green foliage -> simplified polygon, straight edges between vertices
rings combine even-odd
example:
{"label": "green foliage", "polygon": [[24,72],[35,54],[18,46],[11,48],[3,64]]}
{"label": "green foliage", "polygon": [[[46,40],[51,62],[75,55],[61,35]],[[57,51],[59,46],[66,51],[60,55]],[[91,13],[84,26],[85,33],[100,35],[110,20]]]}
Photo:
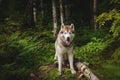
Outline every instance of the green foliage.
{"label": "green foliage", "polygon": [[110,1],[112,5],[114,2],[116,4],[120,4],[120,1],[118,0],[112,0]]}
{"label": "green foliage", "polygon": [[3,34],[4,33],[11,34],[16,31],[20,30],[21,26],[22,25],[20,20],[15,19],[15,20],[10,17],[7,18],[6,17],[3,23],[0,23],[0,33]]}
{"label": "green foliage", "polygon": [[56,69],[51,71],[48,76],[47,76],[45,80],[74,80],[75,78],[73,74],[72,75],[70,69],[64,68],[64,72],[62,76],[58,76],[58,70]]}
{"label": "green foliage", "polygon": [[59,70],[55,69],[51,71],[50,71],[48,75],[45,79],[46,80],[58,80],[59,78],[58,77],[58,73],[57,75],[58,71]]}
{"label": "green foliage", "polygon": [[84,53],[88,53],[93,54],[101,52],[103,48],[104,49],[106,47],[106,43],[103,42],[102,39],[91,38],[94,40],[88,43],[84,46],[81,47],[80,52]]}
{"label": "green foliage", "polygon": [[104,79],[107,80],[119,80],[120,76],[120,70],[119,66],[118,66],[111,64],[103,64],[102,66],[102,70],[101,70],[103,75],[106,75]]}
{"label": "green foliage", "polygon": [[[94,37],[93,36],[92,41],[88,42],[87,44],[82,46],[83,47],[77,48],[76,47],[77,56],[78,54],[80,58],[83,59],[88,62],[92,64],[93,63],[95,63],[93,62],[98,63],[101,61],[99,61],[101,57],[101,55],[100,55],[103,50],[108,46],[108,42],[106,40],[106,42],[102,40],[104,39],[98,39]],[[95,58],[95,56],[96,56],[96,57]],[[97,61],[98,62],[96,62],[96,61]]]}
{"label": "green foliage", "polygon": [[[49,36],[45,34],[50,32],[47,32],[49,31],[43,33],[37,32],[32,31],[34,30],[30,30],[26,32],[21,32],[17,31],[14,33],[8,35],[4,34],[5,35],[1,34],[0,37],[0,66],[1,68],[0,73],[4,73],[1,75],[0,74],[1,79],[8,80],[6,79],[12,80],[12,78],[16,77],[17,80],[22,80],[20,79],[27,80],[25,79],[29,76],[30,72],[34,71],[41,65],[51,63],[53,62],[53,57],[55,56],[50,56],[54,54],[54,48],[53,44],[49,43],[46,43],[50,41],[49,39],[53,40],[50,38],[52,37],[47,37]],[[8,75],[9,76],[5,78],[6,75]]]}
{"label": "green foliage", "polygon": [[[74,80],[75,79],[75,75],[71,74],[71,70],[67,68],[63,68],[63,74],[60,76],[58,76],[58,68],[54,67],[56,66],[50,65],[46,65],[48,66],[42,66],[39,68],[40,72],[42,76],[43,77],[39,79],[46,80]],[[42,72],[43,73],[41,73],[41,72]]]}
{"label": "green foliage", "polygon": [[118,63],[119,65],[120,61],[119,59],[120,57],[120,46],[119,49],[118,47],[112,55],[113,61],[114,63]]}
{"label": "green foliage", "polygon": [[[104,12],[98,16],[97,21],[99,24],[100,28],[104,26],[104,27],[108,27],[109,29],[109,34],[108,32],[104,38],[105,40],[109,41],[109,44],[107,44],[108,46],[106,49],[106,50],[105,54],[110,53],[108,54],[111,60],[109,60],[109,62],[115,64],[113,63],[119,64],[120,63],[119,59],[118,61],[120,51],[119,50],[119,45],[116,44],[119,44],[120,36],[120,22],[119,24],[120,18],[120,11],[115,9],[112,9],[114,10],[110,10],[109,12]],[[110,51],[107,50],[111,49],[110,50]]]}
{"label": "green foliage", "polygon": [[103,56],[102,55],[106,49],[107,48],[111,45],[110,44],[113,40],[108,38],[110,38],[110,35],[106,33],[109,31],[106,29],[101,29],[95,32],[94,31],[90,29],[85,28],[81,30],[81,33],[80,31],[78,36],[78,33],[76,37],[76,42],[74,42],[78,45],[75,45],[79,47],[75,47],[76,57],[81,59],[92,64],[96,64],[100,63]]}
{"label": "green foliage", "polygon": [[109,31],[110,33],[111,31],[114,38],[115,38],[120,36],[120,22],[119,24],[120,18],[120,14],[119,10],[116,10],[114,9],[110,11],[108,12],[109,13],[105,12],[98,16],[97,21],[98,22],[100,27],[105,25],[105,23],[108,23],[106,22],[111,21],[111,26],[109,27],[111,27]]}
{"label": "green foliage", "polygon": [[[34,30],[29,28],[31,23],[31,16],[30,5],[29,1],[27,2],[24,0],[19,1],[11,0],[13,1],[7,0],[6,1],[2,0],[0,3],[1,16],[0,23],[0,75],[0,79],[3,80],[29,80],[30,74],[31,72],[35,72],[38,68],[38,67],[43,66],[43,70],[48,72],[48,76],[45,77],[46,80],[74,80],[74,76],[71,74],[70,69],[64,69],[64,75],[60,79],[57,74],[57,69],[50,70],[47,68],[50,68],[42,65],[44,65],[52,63],[53,65],[54,59],[54,52],[55,54],[54,44],[55,38],[53,38],[53,36],[51,32],[53,27],[52,21],[51,6],[51,1],[45,0],[44,0],[43,4],[46,4],[42,7],[47,9],[48,10],[43,9],[44,11],[44,17],[41,16],[39,11],[37,10],[40,10],[39,4],[36,4],[37,12],[37,19],[36,26]],[[119,47],[120,39],[120,13],[119,9],[120,1],[118,0],[103,1],[97,6],[101,5],[100,12],[101,12],[105,10],[110,12],[104,12],[99,15],[97,19],[98,25],[99,23],[100,28],[98,31],[94,32],[90,27],[90,26],[79,27],[77,26],[85,25],[89,25],[90,23],[90,17],[92,12],[90,11],[87,13],[88,11],[85,11],[86,14],[82,13],[81,14],[81,9],[83,12],[85,8],[79,8],[79,5],[84,6],[83,3],[85,3],[89,4],[89,0],[88,2],[84,0],[86,2],[78,3],[80,1],[78,0],[74,3],[73,4],[71,0],[69,5],[75,5],[73,6],[75,7],[71,6],[71,10],[73,10],[73,16],[70,17],[74,20],[72,20],[76,25],[76,29],[75,50],[76,54],[75,55],[77,58],[84,59],[84,61],[88,62],[91,64],[96,64],[101,63],[100,65],[104,63],[106,64],[101,66],[104,66],[96,69],[106,69],[104,70],[105,71],[101,70],[103,72],[99,75],[103,74],[106,75],[104,80],[113,79],[118,80],[120,77],[119,67],[114,66],[112,65],[114,64],[119,66],[120,62],[119,57],[120,59],[120,45]],[[106,65],[107,63],[111,63],[111,65]],[[88,10],[90,10],[89,6],[87,6]],[[24,6],[17,6],[19,5],[23,4],[22,5]],[[58,19],[58,24],[60,23]],[[114,7],[114,9],[110,9]],[[58,12],[58,16],[59,18],[59,14]],[[57,5],[59,2],[58,0]],[[25,24],[25,26],[22,25]]]}
{"label": "green foliage", "polygon": [[[107,30],[108,29],[99,29],[99,30],[95,32],[93,29],[90,29],[87,27],[85,25],[83,29],[77,29],[76,33],[77,32],[75,39],[75,45],[81,46],[82,45],[87,45],[85,44],[90,42],[95,38],[96,39],[100,39],[106,36]],[[82,31],[79,31],[80,30]]]}

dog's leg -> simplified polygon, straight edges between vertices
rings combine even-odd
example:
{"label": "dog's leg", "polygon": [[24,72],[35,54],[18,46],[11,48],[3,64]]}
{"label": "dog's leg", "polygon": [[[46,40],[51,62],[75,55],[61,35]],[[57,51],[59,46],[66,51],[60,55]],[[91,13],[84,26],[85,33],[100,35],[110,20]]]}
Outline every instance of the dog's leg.
{"label": "dog's leg", "polygon": [[57,60],[57,53],[56,51],[54,58],[54,60]]}
{"label": "dog's leg", "polygon": [[70,66],[71,72],[72,74],[76,74],[76,72],[73,65],[73,54],[71,52],[69,55],[68,53],[68,57]]}
{"label": "dog's leg", "polygon": [[58,75],[62,75],[62,66],[63,56],[64,55],[60,54],[58,56],[58,72],[59,70]]}

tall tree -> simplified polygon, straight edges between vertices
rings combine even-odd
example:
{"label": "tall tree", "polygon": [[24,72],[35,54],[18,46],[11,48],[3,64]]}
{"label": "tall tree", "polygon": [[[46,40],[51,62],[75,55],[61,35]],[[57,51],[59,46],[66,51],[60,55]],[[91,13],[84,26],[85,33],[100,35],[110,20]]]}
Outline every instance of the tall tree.
{"label": "tall tree", "polygon": [[70,24],[71,22],[71,16],[70,18],[71,12],[70,14],[71,10],[70,12],[71,5],[69,0],[64,0],[65,10],[64,8],[65,14],[65,18],[64,22],[67,24]]}
{"label": "tall tree", "polygon": [[63,1],[61,0],[59,0],[60,6],[60,14],[61,24],[65,23],[64,22],[64,18],[63,11]]}
{"label": "tall tree", "polygon": [[40,4],[41,12],[42,19],[44,17],[44,13],[43,6],[43,0],[40,0]]}
{"label": "tall tree", "polygon": [[97,0],[93,0],[93,22],[95,32],[97,29],[97,25],[96,21],[97,15],[96,13],[97,9]]}
{"label": "tall tree", "polygon": [[36,13],[35,15],[36,11],[34,13],[34,10],[36,10],[34,5],[35,1],[34,3],[35,0],[31,0],[31,27],[33,27],[34,29],[35,25],[35,21]]}
{"label": "tall tree", "polygon": [[36,22],[36,15],[37,11],[36,8],[36,4],[34,0],[33,3],[33,12],[34,22]]}
{"label": "tall tree", "polygon": [[53,21],[53,26],[54,24],[53,29],[53,35],[56,36],[58,27],[57,26],[57,18],[56,9],[56,5],[55,0],[52,0],[52,9]]}

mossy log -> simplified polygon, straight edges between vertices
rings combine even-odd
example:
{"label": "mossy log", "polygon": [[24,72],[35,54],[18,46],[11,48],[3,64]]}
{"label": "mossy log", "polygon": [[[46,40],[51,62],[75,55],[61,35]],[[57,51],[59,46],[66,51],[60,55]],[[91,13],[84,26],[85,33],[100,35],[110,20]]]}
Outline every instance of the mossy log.
{"label": "mossy log", "polygon": [[79,80],[83,77],[84,77],[88,80],[99,80],[99,78],[94,74],[93,73],[87,66],[87,65],[81,62],[77,62],[76,61],[75,66],[78,70],[79,75],[78,78]]}

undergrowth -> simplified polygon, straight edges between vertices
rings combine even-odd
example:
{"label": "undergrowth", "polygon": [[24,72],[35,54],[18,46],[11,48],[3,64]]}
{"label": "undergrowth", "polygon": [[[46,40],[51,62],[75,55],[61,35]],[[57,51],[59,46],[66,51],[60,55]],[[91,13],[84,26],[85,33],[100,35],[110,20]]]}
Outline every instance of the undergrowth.
{"label": "undergrowth", "polygon": [[[17,31],[8,35],[4,33],[0,35],[0,69],[1,67],[0,73],[3,73],[0,76],[1,79],[4,80],[13,80],[13,78],[16,78],[18,80],[26,80],[29,76],[30,72],[35,71],[40,66],[44,64],[53,63],[54,46],[53,41],[54,43],[54,39],[46,34],[46,32],[36,32],[32,30],[28,30],[30,31],[22,31],[24,32]],[[47,31],[48,34],[51,32]],[[7,76],[7,77],[4,76],[8,75]]]}
{"label": "undergrowth", "polygon": [[[48,64],[54,64],[54,57],[55,51],[54,47],[55,37],[54,38],[51,32],[50,27],[46,28],[40,26],[42,25],[38,25],[36,26],[40,28],[35,30],[29,28],[27,29],[22,30],[17,28],[15,30],[11,28],[11,29],[4,28],[6,26],[2,24],[0,25],[4,27],[0,30],[4,33],[1,33],[0,36],[0,74],[1,72],[0,77],[2,80],[14,80],[12,79],[20,80],[29,80],[31,71],[32,72],[35,72],[39,67]],[[86,28],[85,28],[80,31],[77,30],[77,33],[75,41],[75,57],[77,57],[79,59],[94,65],[98,65],[96,64],[102,65],[103,61],[104,63],[110,62],[108,63],[114,64],[112,63],[119,65],[120,61],[119,59],[120,53],[119,55],[120,50],[119,43],[119,35],[118,33],[115,37],[114,35],[116,32],[111,35],[109,32],[109,30],[101,29],[96,32],[93,31],[93,30]],[[54,69],[47,77],[46,75],[46,80],[50,78],[53,79],[54,79],[58,78],[56,72],[57,74],[57,72],[56,68],[54,72]],[[66,74],[70,71],[66,71],[65,74],[67,77],[67,79],[73,79],[73,76],[71,75]],[[14,22],[14,26],[19,26],[19,24],[15,24]],[[10,25],[6,24],[9,26],[13,26],[13,24]],[[7,78],[6,76],[7,74]]]}

